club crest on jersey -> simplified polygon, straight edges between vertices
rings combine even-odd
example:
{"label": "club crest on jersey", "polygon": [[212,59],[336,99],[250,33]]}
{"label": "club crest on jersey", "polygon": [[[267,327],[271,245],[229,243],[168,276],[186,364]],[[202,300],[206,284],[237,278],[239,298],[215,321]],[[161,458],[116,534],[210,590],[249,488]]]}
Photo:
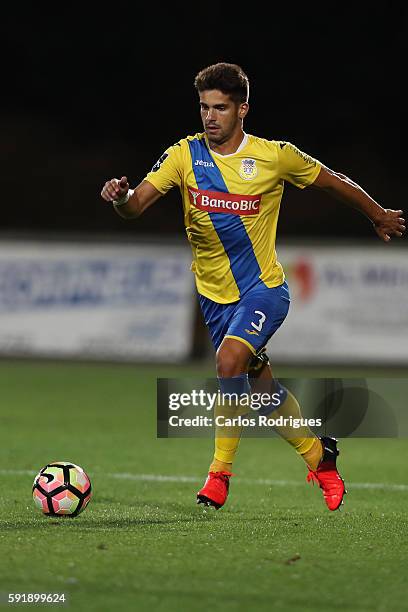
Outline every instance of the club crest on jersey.
{"label": "club crest on jersey", "polygon": [[255,159],[247,158],[242,160],[239,172],[240,177],[245,180],[251,180],[257,176],[258,172]]}

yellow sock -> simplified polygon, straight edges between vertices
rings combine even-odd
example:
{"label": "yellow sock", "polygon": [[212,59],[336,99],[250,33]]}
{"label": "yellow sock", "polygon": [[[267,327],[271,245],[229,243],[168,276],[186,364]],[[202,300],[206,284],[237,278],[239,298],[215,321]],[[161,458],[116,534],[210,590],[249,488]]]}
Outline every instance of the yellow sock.
{"label": "yellow sock", "polygon": [[[242,432],[242,426],[236,425],[232,426],[216,426],[215,441],[215,450],[213,460],[208,471],[231,471],[233,461],[237,452]],[[248,411],[248,407],[242,407],[238,405],[232,406],[224,406],[216,405],[214,418],[223,415],[225,419],[245,415]]]}
{"label": "yellow sock", "polygon": [[214,456],[213,460],[209,468],[209,471],[214,472],[219,472],[224,471],[231,472],[232,470],[232,462],[224,462],[219,460]]}
{"label": "yellow sock", "polygon": [[292,438],[287,440],[296,450],[303,458],[311,470],[315,471],[317,468],[322,458],[323,453],[322,445],[319,439],[315,436],[314,438],[306,437],[308,438]]}
{"label": "yellow sock", "polygon": [[[315,472],[323,456],[323,450],[321,442],[308,426],[302,426],[295,429],[289,425],[274,428],[275,429],[302,457],[310,468]],[[273,414],[274,419],[280,416],[286,418],[301,419],[302,417],[299,404],[296,399],[290,391],[288,391],[286,400]]]}

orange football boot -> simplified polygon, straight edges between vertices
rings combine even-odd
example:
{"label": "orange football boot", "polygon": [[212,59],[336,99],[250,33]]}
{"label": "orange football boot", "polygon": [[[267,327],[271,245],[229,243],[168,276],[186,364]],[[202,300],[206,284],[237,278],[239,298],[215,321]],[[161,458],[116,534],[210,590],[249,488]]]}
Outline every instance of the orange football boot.
{"label": "orange football boot", "polygon": [[327,507],[332,511],[337,510],[343,503],[343,496],[347,493],[344,482],[338,472],[336,465],[336,461],[339,451],[337,448],[337,439],[330,437],[320,437],[323,448],[323,456],[319,465],[315,471],[309,470],[307,477],[307,482],[317,482],[322,490]]}
{"label": "orange football boot", "polygon": [[227,499],[229,490],[229,479],[234,474],[224,471],[219,472],[209,472],[203,488],[197,493],[197,504],[202,504],[213,507],[218,510],[224,505]]}

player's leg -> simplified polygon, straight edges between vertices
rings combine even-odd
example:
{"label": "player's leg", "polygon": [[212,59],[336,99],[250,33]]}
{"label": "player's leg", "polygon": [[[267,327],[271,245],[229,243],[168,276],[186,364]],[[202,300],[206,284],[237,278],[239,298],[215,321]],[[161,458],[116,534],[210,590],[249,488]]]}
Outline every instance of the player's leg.
{"label": "player's leg", "polygon": [[[235,339],[225,337],[217,352],[216,361],[217,375],[220,389],[222,394],[233,393],[240,397],[243,393],[249,395],[251,391],[248,379],[248,366],[253,356],[252,352],[246,344]],[[231,471],[234,458],[237,451],[243,428],[239,425],[229,427],[216,427],[214,458],[210,466],[210,471]],[[248,412],[248,405],[240,409],[239,403],[225,404],[216,406],[215,417],[220,416],[231,419]]]}
{"label": "player's leg", "polygon": [[[247,373],[249,364],[256,351],[245,339],[226,337],[236,311],[240,306],[240,302],[229,304],[218,304],[203,296],[199,296],[200,305],[216,351],[216,368],[219,385],[221,392],[229,393],[234,392],[240,395],[244,393],[251,393]],[[223,449],[223,444],[217,448],[211,468],[230,468],[234,451],[232,447],[234,442],[229,443],[226,440],[225,445],[232,450]],[[234,438],[230,431],[227,438]]]}
{"label": "player's leg", "polygon": [[[343,497],[346,492],[343,480],[337,470],[336,462],[339,452],[337,448],[337,440],[330,437],[324,437],[318,438],[308,427],[304,426],[294,429],[288,425],[286,426],[274,427],[278,434],[290,444],[305,461],[309,470],[307,481],[317,482],[322,490],[327,505],[330,510],[337,510],[343,502]],[[251,385],[253,392],[263,392],[268,385],[274,385],[272,370],[265,352],[262,352],[251,361],[249,371]],[[285,399],[273,413],[274,418],[282,417],[289,420],[289,416],[297,420],[302,418],[300,407],[296,399],[290,391],[286,389]]]}
{"label": "player's leg", "polygon": [[[232,474],[232,466],[239,444],[242,432],[242,426],[238,424],[215,426],[215,447],[213,459],[210,465],[207,479],[203,487],[197,494],[197,502],[214,507],[218,509],[224,504],[227,498],[229,489],[229,479]],[[254,354],[246,344],[236,339],[224,338],[217,352],[216,359],[218,381],[222,394],[234,394],[233,397],[238,397],[251,392],[247,373],[249,364]],[[248,404],[241,407],[239,401],[219,404],[215,407],[214,418],[223,417],[224,423],[248,412]]]}
{"label": "player's leg", "polygon": [[[265,352],[261,352],[259,356],[255,356],[251,362],[249,370],[249,374],[252,391],[258,393],[267,392],[271,394],[280,388],[284,389],[283,397],[285,398],[278,407],[272,405],[269,414],[273,412],[273,418],[276,419],[281,416],[289,421],[289,418],[296,419],[301,419],[302,415],[298,401],[288,389],[284,388],[274,379],[269,360]],[[291,445],[304,460],[311,470],[316,470],[322,458],[323,454],[322,444],[317,436],[306,425],[295,429],[288,425],[286,426],[275,427],[276,432]],[[267,408],[262,412],[268,414]]]}

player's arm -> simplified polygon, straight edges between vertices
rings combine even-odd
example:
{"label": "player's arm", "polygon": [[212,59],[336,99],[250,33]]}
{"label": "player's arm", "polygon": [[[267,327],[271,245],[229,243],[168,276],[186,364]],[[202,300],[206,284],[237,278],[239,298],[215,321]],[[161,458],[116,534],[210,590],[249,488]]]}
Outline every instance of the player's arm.
{"label": "player's arm", "polygon": [[355,182],[345,175],[334,171],[322,165],[318,176],[310,186],[322,189],[337,199],[357,209],[371,220],[374,226],[376,232],[381,239],[386,242],[390,241],[392,235],[401,237],[405,231],[405,221],[402,210],[385,209],[381,206]]}
{"label": "player's arm", "polygon": [[144,180],[133,190],[129,188],[129,184],[125,175],[120,180],[116,179],[112,179],[106,182],[101,192],[101,196],[105,201],[113,203],[116,211],[120,216],[126,219],[137,218],[149,207],[160,198],[163,194],[159,191],[149,182]]}
{"label": "player's arm", "polygon": [[182,178],[183,160],[180,143],[177,143],[167,149],[155,164],[152,169],[135,189],[130,189],[126,176],[122,176],[121,180],[115,179],[106,182],[101,192],[101,196],[105,201],[112,202],[117,213],[122,217],[126,219],[137,218],[149,207],[172,188],[176,186],[180,188]]}

